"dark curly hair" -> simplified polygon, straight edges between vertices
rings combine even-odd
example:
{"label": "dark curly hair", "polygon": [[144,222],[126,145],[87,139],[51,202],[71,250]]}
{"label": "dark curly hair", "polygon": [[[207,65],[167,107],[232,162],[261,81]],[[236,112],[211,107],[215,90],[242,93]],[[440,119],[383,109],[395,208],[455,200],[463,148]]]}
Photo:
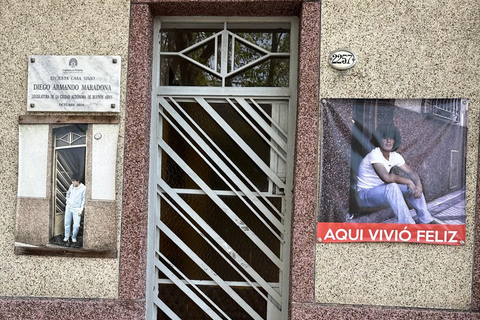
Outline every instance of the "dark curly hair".
{"label": "dark curly hair", "polygon": [[400,146],[402,141],[401,140],[401,136],[399,131],[395,125],[391,124],[390,125],[386,124],[381,124],[383,125],[379,125],[372,135],[371,142],[375,147],[381,147],[381,145],[382,139],[391,138],[395,141],[392,151],[396,151]]}

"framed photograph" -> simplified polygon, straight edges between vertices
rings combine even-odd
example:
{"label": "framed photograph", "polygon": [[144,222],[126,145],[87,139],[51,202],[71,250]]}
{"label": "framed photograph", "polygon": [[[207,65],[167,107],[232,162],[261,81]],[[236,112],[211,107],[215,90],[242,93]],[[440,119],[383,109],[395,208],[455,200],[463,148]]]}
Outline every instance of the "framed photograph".
{"label": "framed photograph", "polygon": [[86,116],[25,115],[19,117],[19,172],[18,177],[15,243],[15,254],[60,255],[91,257],[116,257],[116,163],[118,132],[118,117]]}
{"label": "framed photograph", "polygon": [[468,100],[464,99],[324,99],[322,104],[321,123],[321,153],[317,237],[317,242],[410,242],[452,245],[463,245],[465,240],[465,196],[467,112]]}

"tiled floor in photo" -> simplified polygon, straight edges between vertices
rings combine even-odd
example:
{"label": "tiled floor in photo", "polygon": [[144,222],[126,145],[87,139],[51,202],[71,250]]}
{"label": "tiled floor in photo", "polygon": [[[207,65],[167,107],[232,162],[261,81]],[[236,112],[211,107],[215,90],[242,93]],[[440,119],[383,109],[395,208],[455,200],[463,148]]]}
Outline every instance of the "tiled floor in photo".
{"label": "tiled floor in photo", "polygon": [[[428,203],[428,207],[430,212],[437,222],[443,224],[465,224],[465,190],[462,189],[436,199]],[[348,214],[346,222],[357,223],[397,223],[397,219],[394,215],[391,209],[388,208],[366,214],[353,216]],[[414,220],[418,222],[417,213],[412,208],[411,212]]]}
{"label": "tiled floor in photo", "polygon": [[[459,190],[439,198],[433,201],[428,203],[428,208],[433,217],[440,223],[445,224],[465,224],[465,190]],[[396,223],[396,217],[395,217],[382,221],[385,223]],[[417,216],[415,210],[411,209],[412,215],[416,221],[418,221]]]}

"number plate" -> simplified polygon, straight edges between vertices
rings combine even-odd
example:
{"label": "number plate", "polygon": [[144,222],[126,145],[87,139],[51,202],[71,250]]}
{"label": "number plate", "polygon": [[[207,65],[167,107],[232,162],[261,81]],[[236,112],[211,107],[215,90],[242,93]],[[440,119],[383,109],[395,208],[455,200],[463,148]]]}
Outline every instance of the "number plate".
{"label": "number plate", "polygon": [[330,66],[338,70],[346,70],[351,68],[355,65],[357,61],[357,57],[352,51],[345,49],[340,49],[334,51],[329,54],[328,63],[329,61]]}

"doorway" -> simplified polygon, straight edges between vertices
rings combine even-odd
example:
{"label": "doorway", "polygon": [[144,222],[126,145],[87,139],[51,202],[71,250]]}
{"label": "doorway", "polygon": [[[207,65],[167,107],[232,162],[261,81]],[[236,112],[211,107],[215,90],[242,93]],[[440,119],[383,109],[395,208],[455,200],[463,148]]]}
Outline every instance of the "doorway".
{"label": "doorway", "polygon": [[147,313],[147,319],[287,319],[290,246],[290,226],[296,105],[296,58],[297,20],[293,18],[267,19],[258,25],[251,18],[191,18],[187,21],[175,18],[157,18],[155,23],[156,39],[154,69],[150,190]]}
{"label": "doorway", "polygon": [[[54,129],[52,133],[53,139],[53,195],[51,227],[50,243],[60,245],[74,245],[69,243],[65,244],[63,241],[64,236],[64,219],[66,203],[66,194],[72,182],[72,176],[78,177],[79,181],[85,184],[86,143],[86,139],[87,125],[72,125]],[[83,227],[84,213],[81,220],[77,243],[74,244],[75,247],[83,247]]]}

